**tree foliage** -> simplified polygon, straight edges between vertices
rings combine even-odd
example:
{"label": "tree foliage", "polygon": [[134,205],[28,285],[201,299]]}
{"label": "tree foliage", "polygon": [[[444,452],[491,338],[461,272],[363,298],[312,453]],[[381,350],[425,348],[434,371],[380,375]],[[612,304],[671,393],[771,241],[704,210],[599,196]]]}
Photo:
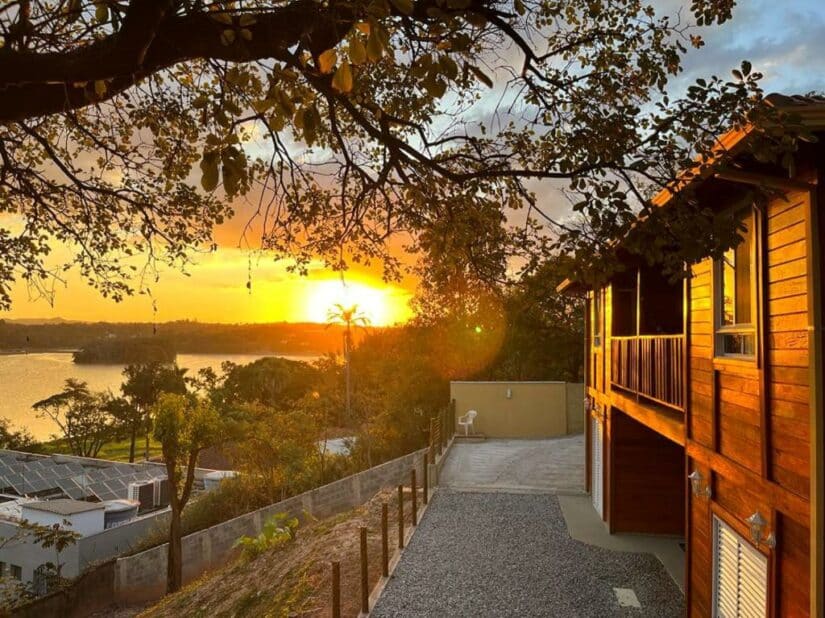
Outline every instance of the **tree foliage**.
{"label": "tree foliage", "polygon": [[[735,232],[720,225],[687,194],[664,213],[651,207],[650,197],[700,157],[692,175],[730,158],[717,141],[720,130],[754,124],[756,147],[765,159],[789,162],[794,133],[776,129],[794,120],[763,104],[758,74],[745,62],[729,81],[715,76],[698,80],[680,97],[667,91],[689,48],[702,46],[701,30],[731,18],[734,0],[693,0],[689,14],[669,15],[642,0],[335,0],[322,4],[309,0],[219,2],[210,0],[71,1],[13,0],[0,8],[0,210],[18,214],[21,224],[0,229],[0,306],[9,307],[11,283],[20,277],[45,293],[72,263],[104,294],[119,299],[152,278],[157,261],[184,265],[192,247],[209,247],[212,228],[230,215],[232,203],[251,202],[261,246],[294,258],[298,271],[319,255],[335,266],[383,258],[386,275],[396,274],[400,263],[386,248],[390,235],[404,233],[411,251],[426,251],[458,229],[477,238],[465,246],[483,248],[492,235],[506,250],[522,251],[524,227],[510,228],[504,213],[518,209],[553,233],[555,248],[572,251],[605,268],[612,262],[607,239],[626,237],[638,215],[656,217],[655,234],[635,241],[635,248],[652,259],[690,259],[735,239]],[[546,179],[563,185],[580,220],[553,220],[537,190]],[[75,248],[69,259],[49,256],[54,239]],[[484,252],[473,251],[474,260],[483,272]],[[474,220],[491,224],[467,227]]]}
{"label": "tree foliage", "polygon": [[90,390],[87,383],[70,377],[65,382],[64,390],[33,404],[33,408],[40,416],[48,418],[57,425],[73,454],[85,457],[96,457],[103,445],[113,438],[115,428],[111,417],[106,410],[104,395]]}
{"label": "tree foliage", "polygon": [[169,482],[171,515],[167,569],[167,592],[177,591],[182,586],[182,540],[181,513],[189,500],[193,487],[198,457],[202,450],[219,442],[222,434],[222,425],[220,416],[208,401],[191,396],[171,393],[162,393],[153,407],[154,425],[154,436],[161,444],[163,456]]}

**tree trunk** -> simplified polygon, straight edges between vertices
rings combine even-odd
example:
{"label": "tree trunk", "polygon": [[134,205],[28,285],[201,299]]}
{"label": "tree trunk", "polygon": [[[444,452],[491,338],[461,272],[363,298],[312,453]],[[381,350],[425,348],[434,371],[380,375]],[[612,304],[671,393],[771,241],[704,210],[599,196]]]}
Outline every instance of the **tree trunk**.
{"label": "tree trunk", "polygon": [[135,456],[136,443],[137,431],[137,425],[133,424],[131,428],[130,445],[130,449],[129,462],[134,464]]}
{"label": "tree trunk", "polygon": [[150,440],[151,424],[150,413],[147,409],[146,416],[146,425],[145,448],[145,460],[147,461],[149,460],[150,446]]}
{"label": "tree trunk", "polygon": [[170,534],[168,546],[167,573],[167,593],[172,593],[178,591],[182,585],[182,532],[180,506],[177,505],[177,501],[173,499],[170,526]]}

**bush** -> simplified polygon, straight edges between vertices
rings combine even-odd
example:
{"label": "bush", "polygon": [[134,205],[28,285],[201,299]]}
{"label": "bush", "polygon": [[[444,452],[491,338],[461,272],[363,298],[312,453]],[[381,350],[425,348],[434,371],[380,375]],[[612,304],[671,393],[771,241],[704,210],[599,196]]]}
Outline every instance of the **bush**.
{"label": "bush", "polygon": [[250,560],[267,551],[278,548],[293,540],[294,540],[299,523],[296,517],[291,517],[286,513],[277,513],[266,520],[261,531],[256,537],[242,536],[233,546],[241,548],[243,559]]}

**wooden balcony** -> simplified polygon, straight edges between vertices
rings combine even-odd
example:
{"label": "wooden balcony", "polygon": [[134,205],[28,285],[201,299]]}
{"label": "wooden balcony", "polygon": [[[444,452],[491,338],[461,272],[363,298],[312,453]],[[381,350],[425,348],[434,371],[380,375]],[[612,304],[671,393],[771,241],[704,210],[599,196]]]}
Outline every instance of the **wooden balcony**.
{"label": "wooden balcony", "polygon": [[685,372],[684,335],[650,335],[615,337],[610,338],[611,352],[611,380],[613,388],[620,388],[635,394],[639,398],[645,398],[662,405],[682,411],[685,407],[684,378]]}

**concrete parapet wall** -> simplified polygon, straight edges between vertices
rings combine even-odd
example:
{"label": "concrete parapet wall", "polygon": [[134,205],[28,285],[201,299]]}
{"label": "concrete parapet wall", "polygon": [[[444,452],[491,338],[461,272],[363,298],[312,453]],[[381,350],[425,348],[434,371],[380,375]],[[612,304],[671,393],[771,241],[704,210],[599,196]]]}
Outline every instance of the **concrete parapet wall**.
{"label": "concrete parapet wall", "polygon": [[[584,391],[582,384],[542,381],[482,381],[472,382],[456,381],[450,383],[451,397],[456,402],[456,419],[471,409],[478,412],[474,425],[475,432],[491,438],[548,438],[583,432],[583,413]],[[456,431],[460,436],[463,429],[457,426]]]}

